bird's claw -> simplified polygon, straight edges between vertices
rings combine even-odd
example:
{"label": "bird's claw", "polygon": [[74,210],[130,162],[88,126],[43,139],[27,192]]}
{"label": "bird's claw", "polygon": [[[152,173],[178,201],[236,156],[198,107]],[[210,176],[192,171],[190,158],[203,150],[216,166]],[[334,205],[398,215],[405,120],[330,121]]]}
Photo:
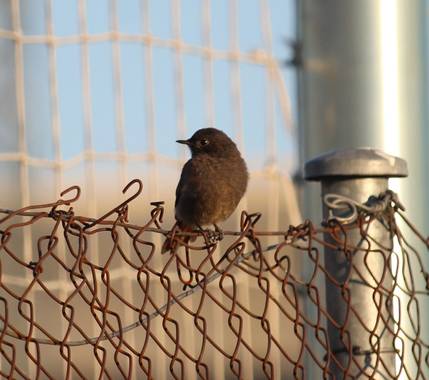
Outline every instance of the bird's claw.
{"label": "bird's claw", "polygon": [[215,230],[215,235],[217,236],[217,240],[219,241],[223,240],[224,236],[223,230],[216,224],[214,224]]}
{"label": "bird's claw", "polygon": [[218,229],[214,231],[209,229],[205,230],[205,231],[207,239],[210,244],[214,244],[222,240],[224,236],[223,231],[219,229]]}

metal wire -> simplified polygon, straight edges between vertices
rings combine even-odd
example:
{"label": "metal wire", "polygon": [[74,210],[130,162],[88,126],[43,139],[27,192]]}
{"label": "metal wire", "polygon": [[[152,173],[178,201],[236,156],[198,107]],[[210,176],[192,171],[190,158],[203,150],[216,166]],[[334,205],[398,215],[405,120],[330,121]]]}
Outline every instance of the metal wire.
{"label": "metal wire", "polygon": [[[381,348],[369,340],[367,349],[353,344],[353,337],[349,336],[343,351],[348,356],[365,355],[365,365],[360,370],[360,378],[376,378],[385,352],[396,352],[398,365],[392,378],[426,379],[429,372],[429,344],[420,307],[427,303],[429,294],[428,273],[423,266],[418,246],[428,249],[428,242],[406,217],[396,196],[389,191],[376,201],[373,197],[362,207],[355,205],[354,220],[348,219],[346,224],[332,218],[317,228],[309,221],[284,231],[258,231],[257,226],[261,215],[242,213],[239,231],[224,231],[228,245],[220,251],[218,243],[212,243],[200,232],[184,232],[163,228],[163,203],[155,201],[146,222],[138,225],[129,222],[133,201],[142,193],[142,182],[136,178],[122,190],[128,198],[97,219],[76,215],[72,206],[80,197],[80,187],[67,188],[56,202],[29,206],[16,210],[1,210],[0,277],[0,338],[1,376],[8,378],[31,378],[28,362],[37,377],[57,378],[58,368],[65,370],[66,378],[91,378],[92,374],[86,365],[90,356],[95,363],[97,376],[109,378],[155,378],[156,365],[162,355],[170,364],[168,370],[172,378],[185,379],[191,372],[204,379],[214,378],[213,356],[223,356],[230,367],[224,369],[226,377],[243,378],[246,354],[253,358],[255,377],[272,379],[279,368],[282,378],[306,379],[304,356],[309,355],[314,366],[320,368],[321,378],[331,378],[329,363],[335,353],[328,343],[327,321],[335,322],[329,314],[318,281],[331,276],[324,265],[321,251],[325,245],[345,253],[353,268],[353,251],[386,252],[386,260],[398,259],[397,271],[386,265],[385,270],[392,277],[393,286],[387,287],[375,278],[367,282],[361,277],[360,284],[372,289],[374,306],[384,313],[378,322],[392,333],[391,346]],[[364,239],[371,240],[370,225],[381,220],[398,244],[399,250],[382,251],[376,244],[352,246],[347,242],[347,234],[359,229]],[[40,232],[29,262],[17,248],[16,237],[30,226]],[[152,242],[154,234],[178,241],[179,247],[161,258],[160,248]],[[313,268],[311,277],[303,278],[294,265],[296,255]],[[382,296],[397,302],[397,308],[385,319],[386,306],[376,300]],[[52,285],[51,271],[62,272],[65,280],[60,292]],[[315,319],[307,314],[301,303],[305,296],[317,311]],[[8,274],[20,268],[25,274],[19,283],[8,282]],[[227,324],[228,338],[218,345],[217,330],[221,324]],[[92,254],[90,240],[100,238],[100,258]],[[244,284],[250,284],[253,290],[251,302],[243,302]],[[348,314],[359,319],[361,310],[348,301]],[[407,236],[398,228],[397,217],[411,228]],[[348,336],[348,322],[337,325],[341,336]],[[182,241],[183,235],[195,235],[198,240],[188,245]],[[278,243],[264,246],[264,236],[278,237]],[[364,326],[371,336],[378,334],[381,326]],[[351,282],[338,283],[346,298]],[[123,317],[131,312],[136,321],[126,326]],[[189,329],[193,329],[198,343],[189,344]],[[222,320],[212,319],[213,307],[221,311]],[[244,332],[247,324],[256,339],[251,340]],[[316,336],[319,348],[309,344],[309,336]],[[271,320],[274,314],[279,320],[281,329],[277,329]],[[406,352],[412,352],[413,362],[403,360]],[[114,273],[115,266],[121,268],[119,276]],[[345,377],[353,364],[343,370]],[[129,290],[139,293],[134,298]]]}

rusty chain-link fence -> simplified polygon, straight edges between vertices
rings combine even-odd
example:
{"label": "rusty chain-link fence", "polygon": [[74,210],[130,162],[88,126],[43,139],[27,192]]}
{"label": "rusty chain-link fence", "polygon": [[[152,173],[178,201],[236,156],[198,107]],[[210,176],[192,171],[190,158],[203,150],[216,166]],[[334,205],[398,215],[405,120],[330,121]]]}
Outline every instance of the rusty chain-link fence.
{"label": "rusty chain-link fence", "polygon": [[[1,209],[0,284],[0,337],[1,375],[6,378],[85,378],[138,378],[215,379],[221,374],[226,378],[245,378],[249,370],[255,378],[308,379],[309,368],[321,378],[332,378],[331,368],[348,363],[340,368],[347,379],[358,365],[359,378],[382,379],[381,373],[388,373],[391,378],[427,379],[429,371],[428,335],[422,310],[428,304],[429,276],[422,263],[422,256],[427,254],[428,242],[405,216],[395,195],[389,191],[372,200],[371,204],[352,207],[355,217],[345,222],[333,219],[316,226],[310,220],[282,231],[262,231],[258,229],[259,214],[242,213],[239,231],[224,231],[225,237],[221,243],[208,244],[207,236],[199,232],[195,241],[162,255],[154,237],[159,235],[182,242],[183,232],[166,229],[162,224],[164,210],[161,202],[154,202],[148,220],[132,221],[132,201],[142,192],[142,183],[135,179],[123,190],[128,199],[98,219],[75,215],[72,204],[79,199],[80,189],[76,186],[65,190],[58,201],[14,210]],[[378,312],[369,325],[359,316],[363,310],[352,302],[350,288],[353,281],[369,290],[369,305]],[[324,266],[323,251],[325,247],[340,251],[346,260],[344,281],[339,283]],[[333,319],[325,302],[325,281],[334,284],[341,293],[342,301],[337,307],[344,309],[346,317],[340,321]],[[22,233],[29,228],[39,237],[33,241],[33,260],[25,263],[22,256]],[[372,225],[380,223],[390,234],[390,245],[381,244],[371,234]],[[385,262],[383,273],[372,273],[370,266],[356,264],[357,259],[367,264],[369,256],[376,256]],[[366,337],[367,347],[357,346],[349,326],[357,322]],[[344,346],[339,350],[330,346],[328,323],[334,328]],[[363,243],[355,247],[348,242],[348,234],[359,232]],[[242,278],[247,278],[250,288],[242,286]],[[346,360],[338,361],[338,354],[345,355]],[[161,358],[169,365],[160,367]],[[92,255],[96,248],[101,254]]]}

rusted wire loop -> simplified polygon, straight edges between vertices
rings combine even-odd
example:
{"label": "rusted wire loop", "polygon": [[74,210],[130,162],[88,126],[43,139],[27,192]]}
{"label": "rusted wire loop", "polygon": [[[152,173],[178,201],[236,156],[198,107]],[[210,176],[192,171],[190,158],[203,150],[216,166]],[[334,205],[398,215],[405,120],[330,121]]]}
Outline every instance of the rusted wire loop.
{"label": "rusted wire loop", "polygon": [[60,197],[62,197],[72,191],[76,191],[75,196],[69,199],[61,199],[61,198],[54,204],[53,204],[51,209],[49,212],[49,216],[55,219],[59,217],[61,214],[61,216],[65,216],[66,215],[63,211],[57,212],[57,207],[64,205],[70,205],[70,204],[75,202],[79,199],[81,194],[81,190],[79,186],[75,185],[73,185],[66,189],[60,193]]}
{"label": "rusted wire loop", "polygon": [[39,265],[39,261],[30,261],[28,265],[28,268],[32,270],[34,278],[35,277],[38,275],[38,274],[43,272],[43,268]]}
{"label": "rusted wire loop", "polygon": [[140,195],[143,189],[143,182],[139,179],[134,179],[126,185],[122,191],[123,195],[127,192],[129,188],[135,184],[138,184],[138,187],[134,194],[132,195],[120,204],[99,218],[85,226],[84,229],[87,230],[105,220],[114,213],[118,213],[124,215],[126,221],[127,208],[128,204],[135,199]]}
{"label": "rusted wire loop", "polygon": [[242,211],[241,215],[240,224],[240,230],[242,231],[246,230],[250,228],[254,228],[255,224],[258,222],[261,217],[261,213],[255,213],[249,214],[245,211]]}
{"label": "rusted wire loop", "polygon": [[71,186],[60,193],[60,197],[62,197],[67,194],[68,194],[72,191],[76,191],[75,196],[69,199],[60,199],[59,202],[61,204],[70,205],[70,204],[75,202],[79,199],[81,194],[81,190],[79,186],[75,185],[74,185],[72,186]]}
{"label": "rusted wire loop", "polygon": [[67,222],[71,219],[73,218],[74,214],[73,208],[71,207],[67,210],[56,210],[56,207],[54,207],[50,210],[49,215],[49,216],[55,220],[59,219],[65,222]]}
{"label": "rusted wire loop", "polygon": [[166,203],[163,201],[152,201],[154,202],[150,202],[150,206],[151,205],[155,207],[155,209],[159,208],[163,208],[163,205]]}
{"label": "rusted wire loop", "polygon": [[291,238],[293,240],[297,239],[301,239],[305,240],[306,237],[310,234],[314,233],[313,228],[311,221],[307,219],[302,223],[296,226],[290,225],[285,235],[284,236],[284,240],[289,243]]}
{"label": "rusted wire loop", "polygon": [[163,221],[164,211],[164,201],[154,201],[156,202],[151,202],[150,205],[154,207],[151,211],[151,215],[154,221],[155,225],[159,228],[161,228],[161,225]]}
{"label": "rusted wire loop", "polygon": [[391,190],[387,190],[386,193],[390,194],[391,200],[391,202],[393,202],[395,210],[396,212],[399,208],[401,211],[405,211],[406,209],[405,207],[400,200],[398,194],[394,192]]}

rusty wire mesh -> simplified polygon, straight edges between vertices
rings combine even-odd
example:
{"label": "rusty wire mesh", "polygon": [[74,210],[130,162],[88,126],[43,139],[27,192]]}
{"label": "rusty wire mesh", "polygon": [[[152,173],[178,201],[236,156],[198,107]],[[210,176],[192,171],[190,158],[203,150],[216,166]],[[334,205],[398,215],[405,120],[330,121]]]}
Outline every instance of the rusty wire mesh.
{"label": "rusty wire mesh", "polygon": [[[344,352],[350,359],[343,371],[346,378],[353,366],[360,365],[355,356],[366,355],[365,365],[360,368],[362,378],[380,378],[377,371],[384,366],[383,349],[395,353],[395,368],[387,368],[392,378],[424,379],[428,377],[428,334],[420,310],[428,301],[429,277],[423,266],[421,255],[426,253],[428,242],[414,227],[399,208],[395,197],[383,198],[383,206],[374,209],[356,208],[356,221],[347,224],[334,220],[317,227],[309,221],[282,231],[260,231],[256,226],[261,215],[242,213],[239,231],[225,231],[224,245],[207,244],[206,236],[198,232],[196,241],[163,255],[153,241],[153,235],[161,234],[180,243],[184,233],[162,227],[163,211],[162,202],[153,202],[149,218],[138,224],[131,223],[131,202],[142,192],[142,182],[133,179],[124,190],[126,200],[98,219],[74,215],[72,204],[79,199],[80,189],[76,186],[66,189],[57,202],[29,206],[15,211],[2,209],[0,259],[0,336],[1,376],[8,378],[160,378],[160,370],[168,378],[216,378],[220,371],[227,378],[244,378],[249,365],[246,358],[252,357],[251,370],[255,378],[307,378],[310,366],[320,372],[320,378],[332,378],[331,368],[337,354],[329,344],[327,323],[334,324],[343,340]],[[322,250],[327,246],[342,251],[354,268],[352,251],[365,250],[365,256],[382,252],[386,263],[382,278],[374,275],[370,281],[365,273],[359,272],[360,280],[371,292],[374,304],[381,316],[374,325],[362,326],[368,334],[368,347],[355,347],[348,322],[362,312],[349,301],[350,278],[339,284],[325,268]],[[342,322],[334,321],[325,304],[323,284],[329,280],[341,289],[349,318]],[[37,229],[39,237],[34,241],[33,260],[25,263],[20,248],[23,229]],[[372,223],[383,223],[390,234],[393,248],[382,250],[370,234]],[[358,247],[350,245],[346,236],[357,229],[367,244]],[[390,347],[380,347],[380,331],[388,331]],[[167,358],[170,368],[157,368],[161,356]],[[215,356],[224,358],[224,368],[214,368]],[[65,275],[60,287],[53,285],[61,271]],[[220,325],[228,326],[226,337],[218,333]],[[247,277],[251,290],[242,287],[242,277]],[[277,237],[277,243],[266,244],[266,236]],[[383,278],[392,278],[391,286],[386,287]],[[125,311],[135,319],[126,321]],[[95,247],[101,251],[99,255],[92,254]],[[127,281],[133,285],[128,288],[122,285]]]}

